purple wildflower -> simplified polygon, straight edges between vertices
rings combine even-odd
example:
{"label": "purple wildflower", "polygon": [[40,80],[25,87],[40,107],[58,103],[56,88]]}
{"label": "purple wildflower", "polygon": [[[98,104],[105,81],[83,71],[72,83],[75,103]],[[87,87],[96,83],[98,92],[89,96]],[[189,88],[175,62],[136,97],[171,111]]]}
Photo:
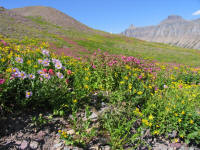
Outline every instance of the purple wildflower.
{"label": "purple wildflower", "polygon": [[64,77],[62,73],[58,72],[55,74],[59,77],[58,78],[62,79]]}
{"label": "purple wildflower", "polygon": [[41,64],[42,64],[43,60],[42,59],[38,59],[38,63]]}
{"label": "purple wildflower", "polygon": [[50,79],[51,78],[49,74],[47,73],[46,72],[43,76],[45,77],[43,78]]}
{"label": "purple wildflower", "polygon": [[12,68],[12,73],[20,72],[19,71],[19,69],[17,68]]}
{"label": "purple wildflower", "polygon": [[43,75],[45,74],[43,70],[38,70],[38,72],[37,70],[38,74]]}
{"label": "purple wildflower", "polygon": [[49,51],[44,49],[42,51],[43,55],[49,56]]}
{"label": "purple wildflower", "polygon": [[31,74],[28,75],[29,79],[35,79],[35,75]]}
{"label": "purple wildflower", "polygon": [[49,60],[48,59],[44,59],[42,63],[44,67],[45,66],[49,66]]}
{"label": "purple wildflower", "polygon": [[19,63],[23,63],[23,59],[20,57],[16,57],[16,61]]}
{"label": "purple wildflower", "polygon": [[28,98],[32,96],[32,92],[30,91],[26,91],[26,98]]}
{"label": "purple wildflower", "polygon": [[166,85],[163,86],[165,89],[169,87]]}
{"label": "purple wildflower", "polygon": [[12,77],[17,78],[15,77],[19,77],[20,73],[20,71],[19,71],[12,73]]}
{"label": "purple wildflower", "polygon": [[62,64],[60,63],[56,63],[55,66],[55,68],[60,69],[62,68]]}
{"label": "purple wildflower", "polygon": [[26,73],[22,71],[18,73],[18,77],[24,79],[27,77]]}
{"label": "purple wildflower", "polygon": [[42,77],[38,78],[41,80],[39,81],[43,81],[43,78]]}
{"label": "purple wildflower", "polygon": [[56,59],[52,59],[52,61],[54,64],[59,63],[61,63],[60,60]]}
{"label": "purple wildflower", "polygon": [[66,67],[62,66],[62,70],[66,70]]}

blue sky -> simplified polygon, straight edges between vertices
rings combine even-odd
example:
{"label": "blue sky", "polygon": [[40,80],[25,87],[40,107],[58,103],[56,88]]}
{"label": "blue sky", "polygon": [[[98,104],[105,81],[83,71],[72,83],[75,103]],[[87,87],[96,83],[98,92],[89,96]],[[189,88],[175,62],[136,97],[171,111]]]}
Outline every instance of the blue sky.
{"label": "blue sky", "polygon": [[98,29],[109,32],[117,33],[121,32],[125,29],[131,24],[133,24],[136,26],[142,26],[155,25],[164,19],[169,15],[173,14],[180,15],[184,18],[189,20],[194,19],[200,18],[200,0],[0,0],[0,6],[3,6],[9,9],[13,8],[17,8],[27,6],[33,6],[37,5],[48,6],[55,8],[71,16],[81,22],[93,28]]}

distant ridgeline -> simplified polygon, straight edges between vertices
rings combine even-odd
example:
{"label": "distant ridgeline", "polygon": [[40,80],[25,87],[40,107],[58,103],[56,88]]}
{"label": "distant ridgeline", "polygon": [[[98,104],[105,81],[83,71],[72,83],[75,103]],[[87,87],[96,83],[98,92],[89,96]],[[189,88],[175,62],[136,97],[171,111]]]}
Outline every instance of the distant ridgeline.
{"label": "distant ridgeline", "polygon": [[5,11],[6,9],[4,7],[0,6],[0,11]]}
{"label": "distant ridgeline", "polygon": [[134,37],[143,40],[154,42],[166,43],[182,47],[189,48],[200,49],[200,19],[193,20],[189,21],[184,19],[180,16],[175,15],[171,15],[166,19],[156,26],[138,27],[136,27],[132,25],[127,29],[124,32],[120,33],[129,37]]}

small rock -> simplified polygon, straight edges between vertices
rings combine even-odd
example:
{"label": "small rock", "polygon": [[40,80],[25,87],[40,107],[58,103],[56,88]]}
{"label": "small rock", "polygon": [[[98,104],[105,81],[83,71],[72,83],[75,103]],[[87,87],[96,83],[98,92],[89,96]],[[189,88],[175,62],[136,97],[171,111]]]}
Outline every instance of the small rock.
{"label": "small rock", "polygon": [[72,129],[68,131],[67,130],[67,134],[73,135],[74,133],[75,135],[75,131]]}
{"label": "small rock", "polygon": [[179,148],[183,145],[180,143],[171,143],[170,146],[172,147]]}
{"label": "small rock", "polygon": [[97,145],[90,147],[89,150],[99,150],[99,146]]}
{"label": "small rock", "polygon": [[43,131],[40,131],[35,137],[37,141],[43,140],[45,135],[47,134]]}
{"label": "small rock", "polygon": [[69,118],[72,119],[73,119],[73,117],[70,113]]}
{"label": "small rock", "polygon": [[47,134],[43,131],[40,131],[37,135],[42,137],[46,135]]}
{"label": "small rock", "polygon": [[175,138],[177,135],[177,131],[174,130],[173,132],[168,134],[170,138]]}
{"label": "small rock", "polygon": [[165,145],[160,143],[155,143],[155,146],[152,148],[155,150],[168,150],[168,146]]}
{"label": "small rock", "polygon": [[50,129],[48,128],[46,128],[45,131],[46,134],[49,134],[50,133]]}
{"label": "small rock", "polygon": [[189,148],[184,146],[181,146],[179,150],[189,150]]}
{"label": "small rock", "polygon": [[15,144],[20,145],[21,145],[22,141],[16,141]]}
{"label": "small rock", "polygon": [[90,117],[89,115],[89,119],[93,120],[91,121],[96,121],[98,117],[97,113],[93,112],[92,113]]}
{"label": "small rock", "polygon": [[108,145],[104,146],[102,146],[101,145],[100,150],[111,150],[111,147]]}
{"label": "small rock", "polygon": [[103,107],[97,112],[100,114],[102,114],[108,110],[109,110],[109,107]]}
{"label": "small rock", "polygon": [[33,149],[37,149],[38,145],[38,142],[34,141],[33,140],[30,144],[30,147]]}
{"label": "small rock", "polygon": [[144,135],[144,137],[146,137],[150,136],[150,129],[147,129]]}
{"label": "small rock", "polygon": [[71,147],[70,146],[66,146],[65,145],[64,150],[71,150]]}
{"label": "small rock", "polygon": [[101,137],[98,139],[100,144],[105,145],[107,142],[109,140],[103,137]]}
{"label": "small rock", "polygon": [[21,144],[20,149],[22,149],[23,150],[27,148],[28,144],[28,142],[24,140]]}
{"label": "small rock", "polygon": [[62,147],[63,143],[57,143],[59,144],[54,144],[54,146],[53,146],[56,150]]}

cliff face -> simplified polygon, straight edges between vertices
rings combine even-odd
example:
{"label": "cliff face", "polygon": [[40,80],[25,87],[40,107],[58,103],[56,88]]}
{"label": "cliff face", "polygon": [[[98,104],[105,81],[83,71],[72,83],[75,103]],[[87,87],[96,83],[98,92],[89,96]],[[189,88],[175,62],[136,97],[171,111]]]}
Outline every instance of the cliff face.
{"label": "cliff face", "polygon": [[131,37],[136,37],[136,38],[148,41],[155,42],[168,43],[170,44],[188,48],[200,49],[200,19],[189,21],[182,18],[181,16],[171,15],[166,19],[156,26],[138,27],[134,27],[133,29],[133,25],[132,25],[121,34]]}

